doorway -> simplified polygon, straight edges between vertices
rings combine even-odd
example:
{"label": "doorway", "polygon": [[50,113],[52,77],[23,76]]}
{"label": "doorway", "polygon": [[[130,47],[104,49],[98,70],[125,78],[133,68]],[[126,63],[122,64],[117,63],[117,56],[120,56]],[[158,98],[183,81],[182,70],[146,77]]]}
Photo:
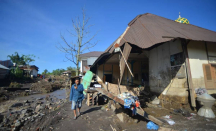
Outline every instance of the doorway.
{"label": "doorway", "polygon": [[104,74],[105,81],[111,83],[112,83],[112,74]]}

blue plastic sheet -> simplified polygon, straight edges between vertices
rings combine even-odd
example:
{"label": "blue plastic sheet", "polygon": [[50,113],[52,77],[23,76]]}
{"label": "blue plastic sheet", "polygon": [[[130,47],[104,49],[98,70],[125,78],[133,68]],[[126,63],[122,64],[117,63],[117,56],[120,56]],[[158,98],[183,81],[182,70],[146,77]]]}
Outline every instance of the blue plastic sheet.
{"label": "blue plastic sheet", "polygon": [[159,128],[160,127],[151,121],[147,123],[147,129],[154,130],[158,130]]}

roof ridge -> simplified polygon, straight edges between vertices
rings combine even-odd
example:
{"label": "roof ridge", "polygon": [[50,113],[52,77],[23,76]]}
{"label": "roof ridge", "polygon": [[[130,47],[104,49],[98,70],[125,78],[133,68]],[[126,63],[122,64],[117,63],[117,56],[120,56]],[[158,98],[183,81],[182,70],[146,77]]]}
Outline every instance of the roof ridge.
{"label": "roof ridge", "polygon": [[[163,18],[169,20],[173,22],[175,22],[175,20],[169,19],[168,18],[157,15],[149,13],[146,13],[138,15],[128,23],[128,26],[131,26],[135,21],[136,23],[136,20],[145,15],[150,15],[148,14],[152,15]],[[191,25],[199,28],[204,29],[208,31],[210,31],[216,33],[216,31],[215,31],[201,27],[196,25],[190,24],[187,25]],[[183,24],[181,23],[180,23],[178,24]],[[177,23],[177,22],[176,21],[176,23]]]}
{"label": "roof ridge", "polygon": [[[215,34],[216,32],[216,31],[210,30],[196,25],[191,24],[187,24],[185,25],[190,25],[203,29],[214,32]],[[175,22],[175,20],[167,19],[169,18],[163,17],[158,15],[152,14],[153,15],[163,18],[169,20],[173,22]],[[150,14],[152,13],[144,13],[146,14]],[[177,22],[175,23],[181,24],[183,23],[179,23]]]}

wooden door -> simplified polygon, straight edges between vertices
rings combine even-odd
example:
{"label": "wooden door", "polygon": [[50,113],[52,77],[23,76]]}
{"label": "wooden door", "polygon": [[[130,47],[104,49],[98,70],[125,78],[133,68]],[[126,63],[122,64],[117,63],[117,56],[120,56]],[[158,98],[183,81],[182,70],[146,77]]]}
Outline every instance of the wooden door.
{"label": "wooden door", "polygon": [[216,89],[215,82],[215,73],[211,65],[212,64],[203,64],[203,68],[205,83],[206,89]]}
{"label": "wooden door", "polygon": [[216,89],[216,65],[212,65],[212,67],[211,65],[212,69],[213,75],[212,73],[213,77],[214,85],[214,89]]}

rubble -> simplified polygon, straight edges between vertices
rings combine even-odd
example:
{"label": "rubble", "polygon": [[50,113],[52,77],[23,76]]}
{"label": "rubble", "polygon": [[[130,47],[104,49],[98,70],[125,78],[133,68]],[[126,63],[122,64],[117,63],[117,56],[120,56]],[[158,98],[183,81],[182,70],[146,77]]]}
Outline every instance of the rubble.
{"label": "rubble", "polygon": [[[6,102],[9,106],[6,107],[6,110],[3,110],[2,114],[0,114],[0,129],[16,131],[21,130],[20,128],[30,122],[38,122],[44,115],[53,111],[60,108],[66,101],[67,100],[57,99],[59,98],[54,98],[50,96],[49,99],[43,99],[43,97],[36,98],[32,98],[32,100],[10,101],[13,103]],[[33,99],[34,99],[37,101],[33,101]]]}

